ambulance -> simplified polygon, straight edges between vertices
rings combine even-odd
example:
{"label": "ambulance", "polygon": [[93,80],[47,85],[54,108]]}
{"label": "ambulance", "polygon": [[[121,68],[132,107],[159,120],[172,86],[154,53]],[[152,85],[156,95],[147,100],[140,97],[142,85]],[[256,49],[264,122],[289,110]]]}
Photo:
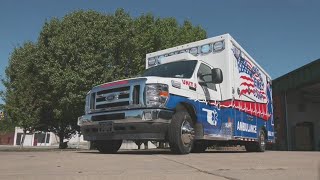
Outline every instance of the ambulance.
{"label": "ambulance", "polygon": [[210,146],[217,145],[225,146],[230,145],[240,145],[245,146],[246,150],[252,152],[264,152],[267,144],[275,142],[274,129],[271,76],[228,34],[210,38],[147,54],[146,59],[146,69],[139,77],[110,82],[93,87],[87,94],[84,115],[78,118],[78,123],[85,140],[92,141],[101,153],[116,153],[119,149],[123,140],[168,142],[172,152],[178,154],[187,154],[191,152],[202,153]]}

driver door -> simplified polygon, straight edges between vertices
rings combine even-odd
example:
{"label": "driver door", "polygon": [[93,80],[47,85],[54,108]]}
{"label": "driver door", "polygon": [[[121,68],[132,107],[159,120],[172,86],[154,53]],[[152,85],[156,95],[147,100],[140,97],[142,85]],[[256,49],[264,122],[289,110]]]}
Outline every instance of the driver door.
{"label": "driver door", "polygon": [[209,83],[204,83],[202,82],[209,81],[210,81],[211,77],[209,76],[202,76],[207,74],[211,74],[211,69],[213,68],[204,63],[201,63],[198,70],[197,75],[197,80],[200,87],[201,88],[197,88],[197,93],[199,102],[198,106],[199,110],[199,122],[201,122],[203,126],[204,130],[204,135],[206,135],[212,137],[221,137],[221,118],[222,120],[219,104],[221,100],[221,95],[220,91],[219,84]]}

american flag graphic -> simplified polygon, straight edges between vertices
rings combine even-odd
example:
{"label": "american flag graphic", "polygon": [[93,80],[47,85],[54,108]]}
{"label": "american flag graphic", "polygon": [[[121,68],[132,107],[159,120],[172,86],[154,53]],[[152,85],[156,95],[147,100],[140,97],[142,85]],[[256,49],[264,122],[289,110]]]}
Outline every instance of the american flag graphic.
{"label": "american flag graphic", "polygon": [[246,94],[244,95],[248,95],[252,96],[252,95],[258,99],[262,100],[266,99],[266,95],[264,91],[265,84],[264,83],[259,69],[250,62],[242,55],[240,50],[235,47],[231,50],[233,50],[234,55],[236,58],[241,81],[239,89],[240,89],[240,96]]}

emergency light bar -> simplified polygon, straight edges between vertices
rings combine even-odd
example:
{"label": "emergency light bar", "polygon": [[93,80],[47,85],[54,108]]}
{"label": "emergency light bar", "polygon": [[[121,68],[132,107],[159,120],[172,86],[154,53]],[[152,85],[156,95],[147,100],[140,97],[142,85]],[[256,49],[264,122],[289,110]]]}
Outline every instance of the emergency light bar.
{"label": "emergency light bar", "polygon": [[[223,39],[222,41],[218,41],[216,42],[203,45],[190,48],[173,52],[167,53],[159,56],[153,57],[148,58],[148,65],[149,67],[164,63],[164,61],[163,59],[171,56],[175,56],[179,54],[186,54],[193,55],[193,57],[200,55],[205,55],[209,53],[216,53],[221,51],[225,48],[225,44]],[[167,59],[165,63],[169,63],[167,61]]]}

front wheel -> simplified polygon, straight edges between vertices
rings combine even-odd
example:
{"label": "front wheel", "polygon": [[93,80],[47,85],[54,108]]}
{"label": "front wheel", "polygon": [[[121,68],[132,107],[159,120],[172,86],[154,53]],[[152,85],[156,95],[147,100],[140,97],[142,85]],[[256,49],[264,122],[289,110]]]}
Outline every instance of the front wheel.
{"label": "front wheel", "polygon": [[192,121],[191,117],[188,112],[184,111],[178,111],[173,115],[171,123],[169,126],[168,133],[169,142],[171,151],[177,154],[186,154],[190,153],[193,146],[194,134],[195,134],[194,125]]}
{"label": "front wheel", "polygon": [[95,141],[95,143],[94,143],[99,152],[105,154],[112,154],[117,152],[120,148],[122,144],[122,140],[105,140],[103,141]]}

